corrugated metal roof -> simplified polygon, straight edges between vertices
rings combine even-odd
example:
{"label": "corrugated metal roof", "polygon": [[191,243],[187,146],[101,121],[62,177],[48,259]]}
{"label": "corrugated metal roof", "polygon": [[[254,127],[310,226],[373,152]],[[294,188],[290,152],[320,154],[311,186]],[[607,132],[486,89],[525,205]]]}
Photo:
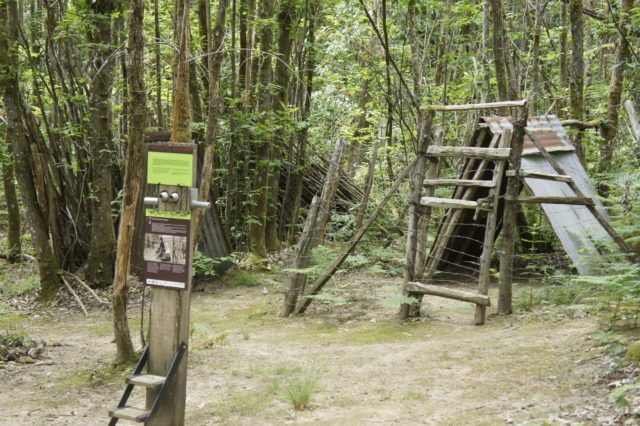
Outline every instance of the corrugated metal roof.
{"label": "corrugated metal roof", "polygon": [[[552,115],[548,116],[536,116],[528,118],[527,128],[536,135],[548,152],[567,151],[575,151],[575,149],[565,133],[564,129],[557,116]],[[493,116],[487,116],[480,119],[488,124],[492,133],[498,133],[507,128],[512,128],[511,117]],[[529,137],[525,135],[523,149],[523,155],[537,154],[538,152]]]}

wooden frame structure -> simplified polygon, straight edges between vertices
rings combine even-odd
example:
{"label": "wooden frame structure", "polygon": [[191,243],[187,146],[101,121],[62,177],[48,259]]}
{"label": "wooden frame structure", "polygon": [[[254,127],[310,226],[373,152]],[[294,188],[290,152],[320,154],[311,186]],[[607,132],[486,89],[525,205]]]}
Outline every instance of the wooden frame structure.
{"label": "wooden frame structure", "polygon": [[[610,225],[593,200],[580,189],[574,180],[545,148],[534,132],[527,128],[526,100],[488,104],[437,106],[425,108],[425,114],[431,114],[435,111],[460,111],[491,108],[511,108],[513,126],[503,127],[497,134],[495,128],[488,147],[451,147],[439,146],[438,137],[433,145],[419,148],[418,169],[421,161],[430,165],[426,177],[415,175],[406,252],[407,262],[402,294],[417,298],[417,303],[403,305],[400,311],[401,320],[419,316],[420,303],[424,294],[475,303],[475,325],[485,324],[486,308],[491,305],[488,293],[490,278],[489,270],[500,217],[502,228],[502,248],[500,260],[500,280],[498,313],[512,313],[512,277],[517,207],[519,203],[580,205],[586,207],[601,226],[622,251],[630,253],[631,249]],[[440,237],[452,234],[456,226],[460,226],[460,219],[470,209],[475,210],[475,217],[479,211],[487,211],[479,265],[478,292],[453,289],[431,284],[433,277],[445,251],[449,239]],[[435,207],[448,209],[425,265],[421,265],[419,245],[413,241],[426,241],[427,225],[415,226],[416,216],[431,217],[431,209]],[[575,196],[518,196],[525,178],[562,182],[570,188]],[[545,159],[557,174],[533,170],[520,170],[525,134],[533,144],[537,153]],[[438,160],[444,157],[466,158],[460,179],[437,179]],[[456,186],[451,199],[433,197],[435,187],[441,186]],[[477,129],[481,132],[490,127],[482,123]],[[489,171],[493,176],[491,180],[486,179]],[[423,196],[421,189],[426,186]]]}

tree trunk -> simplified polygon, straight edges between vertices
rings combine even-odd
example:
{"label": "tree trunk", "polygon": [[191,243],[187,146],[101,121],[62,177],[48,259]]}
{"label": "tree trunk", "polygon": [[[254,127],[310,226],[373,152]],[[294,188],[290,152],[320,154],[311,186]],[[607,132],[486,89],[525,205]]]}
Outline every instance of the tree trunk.
{"label": "tree trunk", "polygon": [[134,233],[136,223],[142,223],[137,218],[137,207],[142,189],[143,177],[143,148],[146,125],[146,92],[144,78],[144,37],[143,30],[144,8],[144,0],[132,0],[132,13],[129,20],[127,55],[129,62],[128,82],[131,94],[129,102],[130,110],[130,122],[128,128],[128,141],[125,157],[125,174],[122,207],[118,239],[113,295],[114,332],[117,351],[116,364],[125,364],[135,359],[135,354],[130,335],[127,316],[128,292],[127,276],[128,277]]}
{"label": "tree trunk", "polygon": [[159,18],[159,0],[154,0],[154,24],[155,38],[154,42],[156,43],[154,51],[155,79],[156,100],[155,105],[157,121],[157,129],[161,131],[164,127],[164,122],[162,102],[162,73],[160,49],[160,45],[159,41],[161,37]]}
{"label": "tree trunk", "polygon": [[[8,262],[15,262],[20,260],[22,250],[21,246],[20,215],[19,205],[16,191],[15,182],[14,156],[11,142],[15,137],[11,131],[11,127],[7,126],[4,135],[4,141],[7,158],[1,160],[2,164],[3,187],[4,191],[7,215],[7,235],[6,254]],[[0,33],[4,25],[0,21]],[[2,84],[0,81],[0,93],[2,93]],[[0,47],[0,54],[2,54],[1,49]]]}
{"label": "tree trunk", "polygon": [[0,0],[0,31],[6,29],[6,37],[0,37],[0,65],[2,80],[4,86],[3,95],[8,124],[15,137],[12,142],[15,160],[15,171],[32,237],[32,241],[36,254],[40,283],[40,298],[46,301],[54,299],[61,285],[59,274],[59,266],[50,244],[48,227],[39,202],[33,173],[35,169],[30,149],[30,143],[27,139],[26,125],[25,121],[32,119],[31,110],[21,96],[19,80],[18,43],[18,29],[19,21],[16,0]]}
{"label": "tree trunk", "polygon": [[[570,91],[570,118],[580,120],[584,120],[584,77],[583,36],[583,0],[569,0],[569,19],[571,27],[572,41],[572,53],[571,76],[569,85]],[[578,131],[575,136],[573,141],[579,158],[584,164],[585,158],[585,153],[582,144],[582,132]]]}
{"label": "tree trunk", "polygon": [[502,0],[490,0],[491,6],[491,12],[493,27],[493,52],[495,71],[498,90],[498,97],[500,101],[516,99],[515,94],[512,89],[514,76],[510,74],[508,61],[510,61],[509,55],[509,51],[505,37],[506,32],[503,17]]}
{"label": "tree trunk", "polygon": [[[223,57],[222,48],[224,38],[227,0],[219,0],[215,26],[212,33],[210,26],[211,17],[209,4],[205,4],[205,13],[207,25],[208,40],[210,41],[208,61],[209,101],[207,123],[207,134],[204,145],[203,165],[199,194],[199,200],[208,200],[211,187],[214,164],[214,148],[220,128],[219,121],[222,111],[222,99],[220,87],[221,66]],[[193,248],[197,247],[201,232],[201,226],[204,213],[203,209],[197,209],[194,214],[194,235]]]}
{"label": "tree trunk", "polygon": [[[251,221],[248,234],[250,252],[262,258],[266,255],[266,220],[269,197],[270,146],[272,142],[272,133],[265,129],[260,136],[260,140],[255,141],[256,162],[254,184],[252,189],[251,204]],[[261,54],[259,72],[259,82],[260,90],[258,100],[258,111],[262,120],[266,119],[271,108],[272,102],[269,86],[273,80],[272,61],[271,57],[273,38],[273,31],[270,23],[265,23],[260,30],[260,48]],[[260,5],[259,19],[266,21],[272,18],[274,13],[274,0],[263,0]]]}
{"label": "tree trunk", "polygon": [[[604,143],[601,148],[600,157],[598,168],[599,173],[605,174],[613,171],[614,167],[613,156],[618,143],[619,114],[621,105],[621,101],[626,63],[629,57],[629,46],[627,42],[627,28],[628,16],[633,7],[634,0],[621,0],[618,25],[619,29],[619,37],[616,48],[615,62],[613,68],[609,89],[606,119],[603,126]],[[599,196],[607,197],[609,192],[609,186],[601,183],[598,187]]]}
{"label": "tree trunk", "polygon": [[279,218],[278,198],[281,169],[281,153],[284,149],[288,135],[285,131],[286,118],[285,113],[285,108],[288,104],[289,83],[290,79],[289,68],[292,44],[291,36],[292,28],[296,13],[295,2],[291,0],[280,0],[277,20],[280,31],[278,39],[278,52],[276,57],[274,82],[277,88],[277,93],[273,101],[273,111],[276,115],[275,120],[279,124],[276,129],[274,142],[271,148],[270,159],[272,165],[269,176],[269,199],[266,221],[266,234],[265,239],[266,249],[272,252],[280,249],[278,218]]}
{"label": "tree trunk", "polygon": [[96,22],[95,27],[90,29],[89,40],[96,45],[91,63],[92,69],[89,104],[91,132],[92,160],[91,164],[92,176],[93,201],[91,205],[91,242],[86,271],[87,279],[95,285],[103,287],[113,283],[115,254],[115,234],[111,210],[111,203],[113,199],[113,187],[111,169],[114,159],[112,155],[112,135],[111,130],[112,120],[111,95],[113,82],[114,62],[110,57],[113,52],[111,40],[112,35],[111,26],[114,7],[112,2],[103,0],[92,4]]}

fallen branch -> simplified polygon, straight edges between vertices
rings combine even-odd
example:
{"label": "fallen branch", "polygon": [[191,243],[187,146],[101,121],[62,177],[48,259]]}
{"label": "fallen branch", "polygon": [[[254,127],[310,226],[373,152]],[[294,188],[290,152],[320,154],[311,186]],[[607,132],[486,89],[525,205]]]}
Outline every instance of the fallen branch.
{"label": "fallen branch", "polygon": [[89,315],[84,305],[77,294],[72,288],[65,278],[61,276],[63,283],[64,283],[66,287],[76,300],[76,301],[81,308],[87,318],[89,317]]}
{"label": "fallen branch", "polygon": [[82,281],[79,277],[72,273],[64,270],[64,274],[68,275],[68,276],[72,277],[82,286],[100,303],[106,305],[110,304],[109,303],[101,299],[93,289],[91,289],[89,285]]}

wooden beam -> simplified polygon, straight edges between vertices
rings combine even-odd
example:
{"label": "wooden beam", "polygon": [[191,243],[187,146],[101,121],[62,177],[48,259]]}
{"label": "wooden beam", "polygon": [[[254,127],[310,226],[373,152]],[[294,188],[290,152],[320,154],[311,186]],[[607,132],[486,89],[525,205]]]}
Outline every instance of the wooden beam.
{"label": "wooden beam", "polygon": [[423,206],[442,208],[465,209],[477,209],[486,211],[490,210],[486,203],[479,203],[475,201],[456,199],[452,199],[433,197],[422,197],[419,203]]}
{"label": "wooden beam", "polygon": [[424,186],[432,187],[445,186],[477,187],[492,188],[495,186],[493,181],[478,180],[464,179],[426,179],[424,182]]}
{"label": "wooden beam", "polygon": [[441,286],[429,285],[417,282],[409,282],[407,288],[410,293],[425,294],[463,301],[468,302],[487,307],[491,305],[489,296],[473,292],[456,289],[445,288]]}
{"label": "wooden beam", "polygon": [[527,103],[527,99],[522,99],[524,100],[512,101],[494,102],[486,103],[470,104],[448,105],[432,105],[423,107],[423,110],[440,111],[464,111],[484,109],[499,108],[526,107]]}
{"label": "wooden beam", "polygon": [[529,171],[521,170],[517,172],[513,170],[507,170],[507,177],[519,176],[523,178],[527,178],[547,180],[569,183],[574,181],[571,176],[565,175],[552,174],[534,171]]}
{"label": "wooden beam", "polygon": [[568,119],[561,121],[562,126],[576,128],[580,130],[583,130],[591,128],[596,128],[601,127],[602,121],[598,119],[590,121],[583,121],[575,119]]}
{"label": "wooden beam", "polygon": [[594,202],[591,198],[585,197],[575,197],[553,196],[533,196],[529,197],[519,197],[513,198],[509,197],[505,197],[505,199],[519,203],[532,204],[552,204],[575,205],[593,206]]}
{"label": "wooden beam", "polygon": [[430,146],[427,150],[427,155],[435,157],[460,157],[477,158],[491,160],[501,160],[508,159],[510,154],[510,148],[482,148],[463,146],[465,147],[443,146]]}

